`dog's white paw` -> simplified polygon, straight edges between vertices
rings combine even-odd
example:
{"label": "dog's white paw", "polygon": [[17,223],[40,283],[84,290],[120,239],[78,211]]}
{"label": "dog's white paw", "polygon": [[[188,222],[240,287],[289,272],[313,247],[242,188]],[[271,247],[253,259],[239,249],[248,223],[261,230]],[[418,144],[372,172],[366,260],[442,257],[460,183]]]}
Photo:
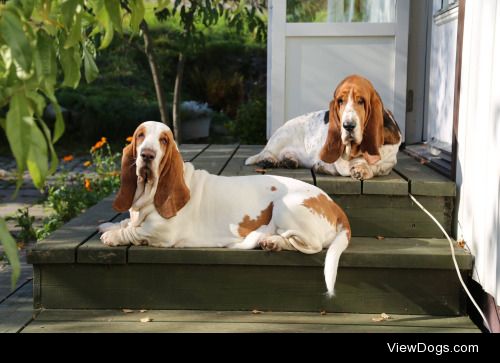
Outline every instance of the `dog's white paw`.
{"label": "dog's white paw", "polygon": [[371,169],[368,165],[364,164],[358,164],[351,167],[350,172],[352,178],[358,180],[365,180],[373,178],[373,173]]}
{"label": "dog's white paw", "polygon": [[116,231],[112,230],[110,231],[108,231],[102,234],[100,238],[102,242],[106,245],[111,246],[119,246],[120,244],[119,235],[117,235]]}

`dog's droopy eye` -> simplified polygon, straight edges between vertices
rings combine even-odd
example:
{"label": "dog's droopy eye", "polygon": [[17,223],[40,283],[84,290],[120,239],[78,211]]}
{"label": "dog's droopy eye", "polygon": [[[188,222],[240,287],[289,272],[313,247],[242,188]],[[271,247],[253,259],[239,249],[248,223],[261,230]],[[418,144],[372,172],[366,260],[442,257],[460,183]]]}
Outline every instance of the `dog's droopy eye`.
{"label": "dog's droopy eye", "polygon": [[144,136],[145,136],[143,132],[142,132],[138,134],[137,138],[144,138]]}
{"label": "dog's droopy eye", "polygon": [[364,105],[365,104],[365,100],[363,98],[359,98],[357,102],[359,105]]}
{"label": "dog's droopy eye", "polygon": [[342,106],[344,101],[342,100],[344,99],[340,98],[337,100],[338,105],[341,106]]}
{"label": "dog's droopy eye", "polygon": [[165,138],[161,138],[160,141],[161,144],[166,145],[168,144],[168,140]]}

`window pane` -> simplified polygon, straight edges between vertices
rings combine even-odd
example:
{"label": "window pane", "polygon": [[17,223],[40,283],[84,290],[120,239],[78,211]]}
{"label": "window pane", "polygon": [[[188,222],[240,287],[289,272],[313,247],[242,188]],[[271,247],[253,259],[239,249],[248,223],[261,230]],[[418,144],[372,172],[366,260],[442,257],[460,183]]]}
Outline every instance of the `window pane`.
{"label": "window pane", "polygon": [[395,22],[396,0],[310,0],[306,1],[302,0],[287,0],[287,22],[292,23],[317,22],[357,22],[380,23]]}

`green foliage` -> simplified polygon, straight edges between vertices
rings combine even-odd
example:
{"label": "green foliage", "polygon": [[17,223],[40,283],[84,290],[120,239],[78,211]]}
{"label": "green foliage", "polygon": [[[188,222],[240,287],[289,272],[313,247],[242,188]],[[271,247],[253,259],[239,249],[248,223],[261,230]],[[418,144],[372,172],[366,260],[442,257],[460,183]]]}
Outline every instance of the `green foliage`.
{"label": "green foliage", "polygon": [[[51,218],[52,220],[57,219],[64,223],[75,217],[89,207],[95,204],[103,198],[119,188],[119,177],[118,164],[120,157],[120,153],[113,153],[107,143],[105,137],[95,144],[91,153],[91,167],[88,169],[95,171],[96,175],[84,174],[83,173],[71,174],[67,171],[61,173],[53,184],[48,188],[47,205],[55,211],[57,218]],[[56,222],[53,221],[50,223],[57,226]]]}
{"label": "green foliage", "polygon": [[19,259],[17,253],[17,246],[15,241],[10,234],[7,228],[7,226],[4,220],[0,218],[0,239],[4,246],[4,251],[10,263],[12,268],[11,283],[12,288],[14,288],[20,274],[20,264]]}
{"label": "green foliage", "polygon": [[21,229],[17,236],[18,241],[22,242],[22,243],[26,244],[33,241],[36,241],[36,232],[33,225],[35,218],[32,216],[30,216],[28,208],[18,209],[16,214],[12,217],[7,217],[6,220],[14,220],[17,222],[15,226]]}
{"label": "green foliage", "polygon": [[227,124],[226,126],[234,137],[239,138],[241,143],[246,144],[266,144],[266,102],[264,97],[253,97],[246,103],[239,108],[237,115],[236,120]]}

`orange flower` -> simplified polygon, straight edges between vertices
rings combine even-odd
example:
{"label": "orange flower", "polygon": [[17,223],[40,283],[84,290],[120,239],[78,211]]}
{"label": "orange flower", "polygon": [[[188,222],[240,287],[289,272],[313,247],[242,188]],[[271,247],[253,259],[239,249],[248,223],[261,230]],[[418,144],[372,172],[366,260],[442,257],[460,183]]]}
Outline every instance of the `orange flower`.
{"label": "orange flower", "polygon": [[130,143],[133,141],[133,137],[131,136],[130,136],[126,138],[126,141]]}
{"label": "orange flower", "polygon": [[84,186],[87,191],[91,191],[91,185],[90,180],[86,178],[84,181]]}
{"label": "orange flower", "polygon": [[107,141],[106,137],[102,137],[100,141],[97,141],[95,145],[91,147],[91,152],[93,152],[103,147],[107,142]]}
{"label": "orange flower", "polygon": [[88,167],[92,165],[92,162],[90,161],[86,161],[82,164],[86,167]]}
{"label": "orange flower", "polygon": [[73,155],[66,155],[68,156],[64,156],[63,159],[64,162],[69,162],[73,160],[74,159]]}

